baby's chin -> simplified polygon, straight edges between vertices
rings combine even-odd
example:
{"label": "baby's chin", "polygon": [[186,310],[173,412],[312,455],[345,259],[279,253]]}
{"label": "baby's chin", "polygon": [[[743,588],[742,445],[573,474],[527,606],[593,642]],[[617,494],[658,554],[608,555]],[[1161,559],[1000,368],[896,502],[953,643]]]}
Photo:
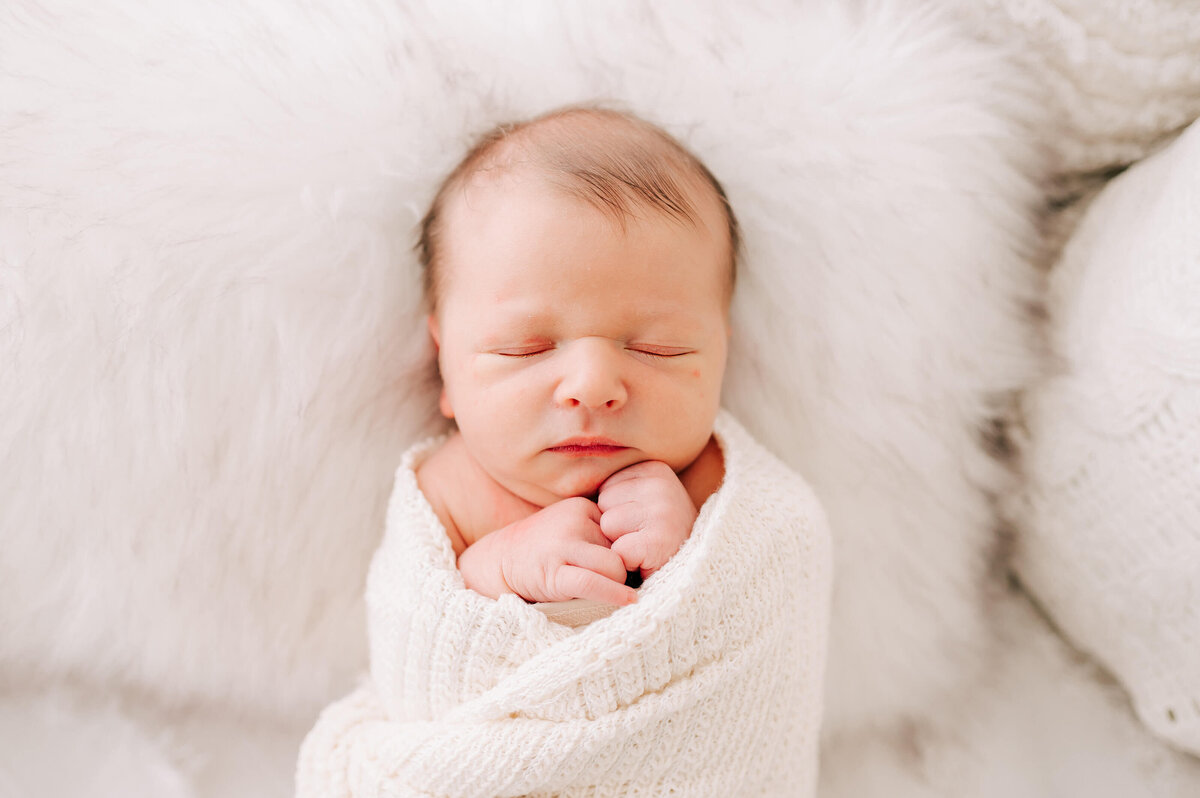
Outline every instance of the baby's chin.
{"label": "baby's chin", "polygon": [[625,468],[629,464],[622,464],[618,466],[594,470],[590,469],[578,474],[562,474],[550,484],[540,486],[550,497],[550,502],[559,501],[570,498],[583,497],[595,501],[601,486],[611,475]]}
{"label": "baby's chin", "polygon": [[550,491],[560,500],[577,497],[585,497],[595,502],[598,495],[600,487],[607,478],[620,469],[614,470],[599,477],[592,477],[568,482],[564,485],[551,486]]}
{"label": "baby's chin", "polygon": [[639,449],[631,449],[612,460],[578,461],[574,463],[556,464],[552,475],[545,479],[529,481],[522,485],[522,489],[513,491],[527,501],[542,507],[568,498],[583,497],[595,501],[601,486],[612,475],[630,466],[649,460],[663,460],[677,473],[691,461],[677,467],[668,456],[657,456]]}
{"label": "baby's chin", "polygon": [[541,487],[554,496],[551,501],[577,497],[584,497],[595,501],[601,486],[612,475],[635,464],[651,460],[662,460],[677,473],[696,459],[694,457],[681,465],[674,463],[667,457],[656,457],[640,451],[613,463],[597,464],[593,467],[583,468],[576,473],[560,472],[553,481]]}

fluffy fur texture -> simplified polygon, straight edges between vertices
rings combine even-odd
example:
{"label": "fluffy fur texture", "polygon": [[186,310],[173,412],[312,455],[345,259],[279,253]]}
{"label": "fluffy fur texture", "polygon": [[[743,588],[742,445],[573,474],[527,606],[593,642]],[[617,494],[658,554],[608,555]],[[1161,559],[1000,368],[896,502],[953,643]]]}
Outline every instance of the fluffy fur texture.
{"label": "fluffy fur texture", "polygon": [[1200,793],[1200,760],[1168,749],[1137,722],[1121,689],[1081,655],[1067,649],[1021,595],[999,596],[990,610],[997,629],[997,652],[989,675],[957,710],[884,734],[858,734],[825,747],[818,795],[836,798],[1193,798]]}
{"label": "fluffy fur texture", "polygon": [[9,286],[2,352],[9,378],[3,398],[6,557],[0,662],[8,673],[59,672],[136,685],[174,700],[226,701],[271,712],[309,713],[346,685],[364,661],[360,594],[367,557],[380,532],[387,477],[405,443],[431,429],[432,379],[410,246],[414,225],[435,183],[477,129],[581,98],[617,98],[686,139],[725,182],[747,228],[747,262],[739,295],[728,399],[756,434],[813,479],[831,509],[840,563],[829,715],[834,729],[919,711],[968,680],[986,645],[984,575],[996,544],[988,499],[1007,479],[980,444],[980,427],[1032,370],[1025,311],[1037,285],[1020,256],[1031,238],[1030,157],[1001,110],[1008,87],[1003,66],[940,20],[885,3],[860,18],[818,6],[684,14],[641,3],[575,12],[549,3],[498,19],[471,6],[246,7],[221,13],[95,7],[67,18],[34,6],[7,24],[5,50],[11,64],[3,91],[22,111],[4,125],[5,164],[4,283]]}
{"label": "fluffy fur texture", "polygon": [[[663,125],[693,147],[725,184],[746,228],[747,256],[738,293],[727,401],[754,433],[813,482],[831,516],[837,565],[827,719],[831,739],[857,740],[872,727],[961,709],[998,642],[988,622],[988,571],[999,541],[989,499],[1011,483],[982,440],[990,419],[1037,368],[1027,310],[1039,289],[1028,263],[1039,161],[1021,134],[1029,82],[1007,61],[942,18],[906,0],[837,4],[554,3],[541,0],[498,11],[489,3],[137,4],[105,0],[66,12],[28,0],[0,11],[0,529],[0,676],[13,690],[70,677],[101,693],[125,684],[140,702],[304,726],[366,666],[362,590],[367,561],[380,536],[389,477],[408,442],[437,429],[431,356],[421,325],[412,231],[436,183],[479,129],[567,102],[608,98]],[[189,738],[215,747],[217,723]]]}
{"label": "fluffy fur texture", "polygon": [[732,342],[726,394],[728,404],[755,434],[810,480],[829,512],[835,539],[836,574],[826,727],[830,734],[922,714],[971,683],[987,656],[989,579],[1001,543],[990,498],[1012,487],[1010,476],[984,444],[984,430],[1036,368],[1030,312],[1040,286],[1025,257],[1035,235],[1030,222],[1037,195],[1027,177],[1039,164],[1015,126],[1021,81],[991,50],[969,46],[945,21],[879,4],[862,20],[835,18],[807,27],[803,42],[787,27],[790,47],[766,53],[804,53],[795,64],[760,62],[743,76],[745,96],[762,106],[754,130],[741,130],[725,146],[747,148],[734,167],[716,173],[729,176],[731,200],[744,219],[748,263],[735,296],[736,332]]}
{"label": "fluffy fur texture", "polygon": [[153,795],[162,798],[190,798],[196,794],[172,753],[174,742],[154,730],[153,724],[140,723],[123,712],[119,702],[111,698],[81,697],[62,690],[50,696],[6,696],[0,700],[0,739],[4,747],[0,759],[0,794],[6,798],[61,797],[85,793],[98,796]]}
{"label": "fluffy fur texture", "polygon": [[7,798],[69,798],[84,795],[100,798],[228,798],[232,796],[291,796],[295,757],[305,730],[304,725],[272,723],[225,707],[166,709],[138,696],[107,691],[102,695],[88,686],[60,684],[36,693],[0,693],[0,794]]}
{"label": "fluffy fur texture", "polygon": [[952,0],[978,19],[983,35],[1013,47],[1044,83],[1051,111],[1044,119],[1043,136],[1054,152],[1053,173],[1063,194],[1079,190],[1167,144],[1200,114],[1200,6],[1189,0]]}

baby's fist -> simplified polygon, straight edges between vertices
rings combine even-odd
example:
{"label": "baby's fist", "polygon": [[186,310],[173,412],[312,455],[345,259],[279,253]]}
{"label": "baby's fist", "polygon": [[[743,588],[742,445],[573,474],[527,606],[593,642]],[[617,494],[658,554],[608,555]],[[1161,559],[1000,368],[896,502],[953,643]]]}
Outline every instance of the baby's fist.
{"label": "baby's fist", "polygon": [[612,550],[620,555],[628,571],[639,571],[644,579],[664,565],[676,552],[690,533],[697,511],[682,483],[669,466],[660,461],[645,461],[628,467],[610,476],[600,487],[597,503],[601,513],[600,528],[605,537],[612,542]]}
{"label": "baby's fist", "polygon": [[609,548],[609,543],[599,529],[600,513],[596,505],[586,498],[576,497],[556,502],[526,518],[489,535],[474,545],[478,546],[490,538],[497,544],[499,575],[505,585],[497,592],[512,592],[532,602],[549,602],[583,598],[621,606],[636,601],[636,593],[624,584],[625,571],[620,557]]}

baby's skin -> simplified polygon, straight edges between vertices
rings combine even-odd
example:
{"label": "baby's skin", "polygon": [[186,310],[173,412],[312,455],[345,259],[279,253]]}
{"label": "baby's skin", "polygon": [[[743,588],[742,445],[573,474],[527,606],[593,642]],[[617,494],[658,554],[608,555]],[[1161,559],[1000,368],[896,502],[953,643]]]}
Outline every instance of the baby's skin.
{"label": "baby's skin", "polygon": [[[467,587],[492,598],[511,593],[537,603],[583,598],[622,606],[636,600],[636,591],[625,584],[627,570],[649,577],[674,555],[690,534],[699,509],[724,476],[721,451],[713,436],[728,348],[730,300],[733,280],[732,233],[722,200],[696,168],[686,167],[657,134],[623,118],[582,112],[536,124],[457,184],[445,197],[436,226],[429,331],[438,352],[442,414],[456,422],[457,431],[418,467],[417,483],[446,529]],[[626,191],[630,168],[651,174],[641,193],[631,191],[619,213],[603,199],[564,187],[564,176],[537,160],[540,147],[587,164],[598,147],[617,151],[612,191]],[[646,192],[659,198],[676,191],[668,204],[651,205]]]}
{"label": "baby's skin", "polygon": [[471,455],[461,435],[457,433],[423,463],[418,472],[418,484],[442,522],[453,546],[466,587],[492,598],[511,592],[529,601],[544,602],[583,598],[620,606],[636,601],[636,591],[625,584],[627,570],[648,578],[674,555],[689,535],[700,505],[718,488],[724,470],[719,447],[710,439],[699,457],[678,475],[663,461],[647,460],[625,467],[603,481],[595,497],[571,497],[540,507],[515,495],[490,478]]}

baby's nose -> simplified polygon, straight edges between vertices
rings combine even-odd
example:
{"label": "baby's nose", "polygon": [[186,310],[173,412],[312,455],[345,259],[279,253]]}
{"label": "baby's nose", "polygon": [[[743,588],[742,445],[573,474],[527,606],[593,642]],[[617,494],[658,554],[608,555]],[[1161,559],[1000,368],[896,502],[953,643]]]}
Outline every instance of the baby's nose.
{"label": "baby's nose", "polygon": [[562,359],[565,365],[555,392],[555,401],[563,407],[583,407],[590,410],[619,408],[626,402],[628,395],[622,370],[622,349],[611,341],[595,338],[582,338],[570,344]]}

